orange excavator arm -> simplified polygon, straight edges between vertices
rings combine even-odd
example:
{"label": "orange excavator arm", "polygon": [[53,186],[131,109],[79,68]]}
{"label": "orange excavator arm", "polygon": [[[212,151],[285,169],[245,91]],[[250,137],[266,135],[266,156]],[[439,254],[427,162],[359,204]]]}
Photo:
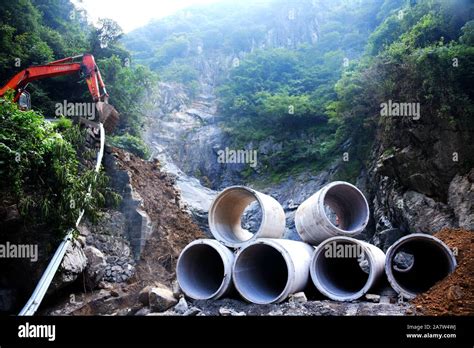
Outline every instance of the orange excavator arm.
{"label": "orange excavator arm", "polygon": [[8,81],[5,86],[0,88],[0,96],[2,96],[10,89],[15,90],[14,101],[18,102],[21,94],[30,82],[41,79],[78,73],[86,79],[87,85],[93,100],[97,105],[100,121],[104,123],[105,128],[110,130],[114,128],[118,120],[118,113],[111,105],[107,105],[109,96],[107,92],[99,70],[95,62],[94,57],[90,54],[85,54],[77,56],[70,57],[54,61],[50,63],[43,65],[32,66],[19,72]]}
{"label": "orange excavator arm", "polygon": [[[98,69],[93,56],[88,54],[66,58],[43,65],[32,66],[19,72],[4,86],[0,89],[0,96],[4,95],[7,90],[11,89],[15,90],[15,101],[17,101],[22,90],[24,90],[29,83],[35,80],[78,73],[85,78],[94,102],[105,101],[102,99],[108,97],[103,80]],[[82,58],[82,62],[74,62],[80,58]]]}

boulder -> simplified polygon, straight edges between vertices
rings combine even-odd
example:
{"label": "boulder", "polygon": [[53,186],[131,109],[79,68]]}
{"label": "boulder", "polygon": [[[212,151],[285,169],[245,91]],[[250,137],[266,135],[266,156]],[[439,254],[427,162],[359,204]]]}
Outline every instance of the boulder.
{"label": "boulder", "polygon": [[379,303],[381,299],[381,296],[376,294],[366,294],[365,297],[368,301],[376,303]]}
{"label": "boulder", "polygon": [[49,295],[50,294],[70,284],[76,280],[81,273],[86,269],[87,263],[87,258],[79,242],[74,240],[68,247],[64,257],[60,266],[48,290]]}
{"label": "boulder", "polygon": [[138,299],[140,303],[141,303],[145,306],[148,306],[149,304],[149,294],[150,292],[153,288],[153,286],[146,286],[140,291]]}
{"label": "boulder", "polygon": [[134,314],[136,316],[145,316],[149,314],[150,314],[150,309],[146,307],[143,307]]}
{"label": "boulder", "polygon": [[101,251],[96,248],[92,246],[88,246],[84,249],[84,253],[87,259],[86,278],[86,283],[89,288],[93,289],[97,287],[97,286],[104,276],[107,264],[105,255]]}
{"label": "boulder", "polygon": [[305,303],[307,302],[307,298],[304,292],[300,292],[290,295],[289,300],[289,302],[295,304],[300,303]]}
{"label": "boulder", "polygon": [[188,311],[189,307],[184,297],[181,297],[178,303],[174,308],[174,311],[179,314],[184,314]]}
{"label": "boulder", "polygon": [[149,292],[149,300],[148,298],[150,309],[155,312],[163,312],[167,310],[173,306],[178,302],[170,289],[162,287],[153,287]]}

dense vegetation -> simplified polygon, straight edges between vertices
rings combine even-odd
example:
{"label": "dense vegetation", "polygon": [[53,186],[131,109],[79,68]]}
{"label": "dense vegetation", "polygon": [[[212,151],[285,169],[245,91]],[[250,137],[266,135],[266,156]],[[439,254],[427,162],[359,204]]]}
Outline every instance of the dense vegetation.
{"label": "dense vegetation", "polygon": [[[267,32],[273,30],[278,31],[281,23],[287,21],[290,11],[298,9],[298,22],[310,23],[314,21],[314,10],[310,1],[263,0],[265,1],[223,1],[211,5],[190,7],[172,16],[157,20],[126,35],[123,40],[127,48],[133,52],[134,59],[159,72],[163,80],[180,82],[189,87],[192,92],[197,90],[197,81],[203,78],[203,67],[205,60],[211,60],[223,54],[232,57],[236,57],[255,48],[261,46]],[[358,34],[348,37],[339,36],[339,40],[349,43],[348,58],[353,54],[351,45],[357,46],[364,36]],[[319,9],[334,9],[333,13],[337,12],[343,1],[337,0],[322,0]],[[295,33],[291,46],[296,46],[299,42],[313,40],[309,36],[301,38]],[[335,39],[328,37],[334,47],[338,45]],[[367,25],[362,22],[361,30],[364,31]],[[342,23],[339,21],[331,24],[336,27]]]}
{"label": "dense vegetation", "polygon": [[[2,177],[0,188],[3,206],[17,205],[23,218],[30,222],[29,226],[43,225],[62,233],[74,225],[80,210],[84,208],[90,218],[94,218],[110,192],[107,188],[105,174],[97,175],[79,162],[78,158],[95,160],[94,155],[85,153],[81,141],[85,137],[69,119],[63,119],[54,125],[46,121],[44,117],[55,117],[55,103],[91,101],[85,81],[78,81],[79,75],[36,81],[27,88],[32,94],[33,111],[20,112],[11,99],[13,95],[7,95],[0,100],[0,158]],[[85,13],[76,9],[69,0],[20,0],[16,1],[2,1],[0,15],[0,83],[5,83],[17,72],[31,65],[46,63],[56,59],[87,53],[93,54],[105,80],[110,97],[109,102],[117,108],[121,115],[118,129],[110,141],[142,156],[147,156],[147,149],[140,137],[143,124],[144,107],[141,102],[156,83],[156,76],[145,67],[131,64],[129,52],[118,43],[123,33],[117,23],[103,18],[95,27],[88,23]],[[93,195],[86,195],[91,184]]]}
{"label": "dense vegetation", "polygon": [[[401,5],[402,1],[372,1],[362,4],[358,1],[303,1],[293,2],[274,0],[268,1],[235,3],[225,2],[203,7],[192,8],[177,15],[154,22],[126,36],[124,40],[127,47],[133,51],[135,59],[148,65],[159,72],[163,79],[180,82],[189,88],[191,95],[196,95],[197,81],[205,79],[205,60],[213,61],[223,56],[234,58],[229,72],[224,72],[216,81],[220,111],[224,117],[224,128],[233,140],[233,146],[243,146],[268,139],[280,144],[279,149],[258,158],[265,169],[279,179],[282,174],[303,169],[321,170],[337,156],[335,152],[343,137],[336,123],[330,123],[328,107],[336,98],[335,85],[344,70],[362,54],[369,35],[390,12]],[[267,42],[269,33],[273,33],[274,42]],[[290,27],[282,32],[282,26]]]}
{"label": "dense vegetation", "polygon": [[[68,0],[20,0],[18,1],[3,1],[0,18],[0,83],[4,83],[17,72],[33,64],[47,63],[53,60],[85,53],[93,54],[102,73],[110,96],[109,102],[114,105],[121,115],[119,127],[116,136],[137,137],[136,142],[140,141],[144,110],[142,103],[150,86],[154,86],[157,77],[145,67],[132,64],[130,53],[118,42],[123,34],[118,24],[109,19],[101,19],[95,27],[89,24],[85,13],[79,10]],[[32,95],[33,108],[50,117],[55,114],[55,104],[64,100],[71,102],[82,102],[91,100],[85,81],[79,81],[78,75],[36,81],[30,85],[29,90]]]}
{"label": "dense vegetation", "polygon": [[[261,2],[233,4],[227,2],[193,9],[153,23],[132,33],[125,38],[125,43],[134,53],[135,57],[161,73],[164,80],[173,80],[188,85],[195,95],[196,83],[205,70],[202,57],[212,62],[222,57],[238,58],[238,64],[228,65],[228,72],[216,81],[220,111],[224,118],[223,126],[236,146],[241,147],[269,140],[281,146],[258,158],[268,172],[277,180],[284,175],[302,170],[320,170],[345,155],[350,160],[339,165],[339,178],[353,181],[365,166],[378,128],[385,127],[388,138],[398,132],[389,119],[380,117],[380,105],[388,100],[421,103],[426,116],[450,118],[452,126],[467,128],[472,120],[472,89],[469,83],[473,75],[472,56],[473,4],[465,0],[432,0],[314,1],[304,0],[296,2],[270,0]],[[306,34],[305,27],[310,27],[316,19],[316,40]],[[283,38],[278,42],[268,42],[280,33]],[[296,18],[292,23],[287,16],[294,10]],[[454,69],[453,61],[460,63]]]}
{"label": "dense vegetation", "polygon": [[[331,118],[346,136],[353,139],[349,154],[362,164],[366,161],[375,136],[375,131],[379,129],[382,142],[390,143],[397,142],[402,128],[413,127],[414,121],[409,118],[402,119],[380,117],[381,105],[389,100],[401,102],[416,102],[421,104],[422,114],[420,124],[426,128],[433,127],[450,127],[461,134],[474,130],[474,111],[472,102],[474,91],[470,82],[474,77],[474,49],[473,44],[474,6],[471,2],[460,0],[453,1],[425,1],[411,2],[399,9],[381,23],[370,37],[366,49],[366,53],[360,61],[345,72],[342,78],[336,85],[337,99],[328,106]],[[466,158],[464,166],[473,166]]]}
{"label": "dense vegetation", "polygon": [[[98,209],[104,205],[106,197],[116,197],[106,186],[107,180],[103,173],[96,174],[94,170],[81,166],[78,160],[77,150],[83,149],[84,134],[65,117],[55,124],[46,121],[42,115],[34,111],[19,111],[17,104],[12,102],[10,94],[4,98],[0,99],[0,155],[2,180],[0,184],[3,205],[16,204],[21,215],[28,223],[31,230],[38,226],[46,226],[53,229],[59,236],[75,224],[81,209],[92,219],[98,218]],[[82,155],[83,158],[94,155]],[[89,196],[89,187],[92,188]]]}
{"label": "dense vegetation", "polygon": [[[423,113],[438,117],[450,117],[454,123],[467,127],[467,123],[472,121],[472,90],[468,82],[473,76],[472,56],[473,48],[469,43],[472,32],[472,8],[464,1],[423,1],[408,3],[386,2],[368,2],[380,12],[368,20],[366,14],[375,12],[366,4],[362,4],[364,11],[356,10],[341,13],[321,25],[321,41],[313,47],[301,47],[295,50],[281,49],[259,51],[247,56],[238,68],[232,70],[229,80],[221,87],[222,111],[230,120],[231,134],[246,141],[273,136],[285,144],[281,152],[274,153],[271,168],[277,172],[314,163],[325,166],[335,158],[342,157],[347,148],[349,161],[341,163],[339,178],[354,181],[363,166],[371,149],[378,123],[388,121],[380,118],[380,104],[390,99],[401,101],[416,101],[425,106]],[[375,29],[372,34],[364,33],[369,40],[338,42],[334,38],[351,36],[362,22]],[[353,51],[364,51],[362,57],[344,67],[343,61],[350,42]],[[294,133],[304,133],[303,141],[295,140]],[[463,63],[453,70],[453,58]],[[350,146],[340,146],[350,139]],[[387,6],[394,9],[387,13]]]}

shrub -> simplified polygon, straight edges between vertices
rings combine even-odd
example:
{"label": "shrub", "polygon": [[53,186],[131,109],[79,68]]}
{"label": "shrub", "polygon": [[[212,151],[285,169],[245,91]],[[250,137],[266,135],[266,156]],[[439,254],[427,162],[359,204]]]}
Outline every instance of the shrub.
{"label": "shrub", "polygon": [[121,148],[138,156],[144,159],[148,159],[150,155],[149,149],[148,148],[141,138],[126,133],[122,135],[113,136],[108,139],[110,144],[117,147]]}
{"label": "shrub", "polygon": [[[109,192],[106,186],[107,178],[102,174],[97,175],[93,170],[81,169],[77,157],[75,145],[70,139],[77,139],[78,127],[64,120],[55,125],[45,120],[42,115],[34,111],[20,111],[17,106],[12,100],[11,94],[0,100],[0,170],[2,177],[0,184],[0,190],[3,200],[9,199],[15,202],[23,218],[33,224],[46,224],[59,233],[64,233],[70,228],[74,226],[80,212],[83,208],[86,214],[93,220],[97,218],[99,209],[105,202],[105,195]],[[88,193],[91,186],[91,194]]]}

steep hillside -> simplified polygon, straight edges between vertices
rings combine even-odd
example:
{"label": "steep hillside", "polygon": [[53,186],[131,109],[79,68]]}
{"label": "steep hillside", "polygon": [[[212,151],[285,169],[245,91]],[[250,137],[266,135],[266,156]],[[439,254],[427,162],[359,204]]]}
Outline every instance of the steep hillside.
{"label": "steep hillside", "polygon": [[[4,256],[0,261],[0,313],[16,313],[27,300],[66,231],[73,235],[40,311],[45,314],[93,315],[371,315],[472,314],[472,260],[469,256],[474,228],[474,24],[474,4],[468,0],[275,0],[241,1],[223,0],[212,4],[190,7],[124,35],[116,21],[102,18],[95,24],[69,0],[22,0],[0,4],[0,82],[31,65],[88,52],[94,55],[110,96],[102,95],[121,112],[117,131],[107,134],[106,149],[99,175],[93,169],[99,137],[91,123],[78,121],[85,114],[63,115],[57,104],[92,101],[82,74],[34,82],[27,88],[32,92],[33,110],[20,110],[10,91],[0,98],[0,245],[27,244],[37,248],[35,257],[18,260]],[[307,287],[304,294],[292,294],[287,303],[258,306],[229,297],[214,301],[186,300],[176,283],[176,262],[181,251],[190,241],[210,235],[207,216],[210,204],[220,190],[233,185],[247,185],[274,197],[282,206],[287,219],[283,238],[301,240],[295,228],[295,213],[300,204],[326,184],[337,179],[351,182],[361,189],[370,203],[370,221],[359,237],[386,251],[399,237],[416,232],[436,235],[457,252],[458,269],[411,303],[405,301],[384,280],[357,302],[328,301]],[[243,212],[241,226],[251,231],[262,219],[256,203]],[[75,222],[82,209],[86,212],[80,226]]]}
{"label": "steep hillside", "polygon": [[[158,98],[155,118],[166,122],[169,111],[182,109],[185,103],[199,126],[189,124],[189,131],[166,140],[166,145],[175,148],[169,154],[187,174],[198,176],[213,188],[219,188],[231,181],[243,182],[261,179],[275,183],[288,176],[310,170],[319,172],[343,154],[341,146],[344,142],[338,131],[338,126],[330,122],[329,104],[337,98],[334,86],[345,70],[362,54],[369,35],[398,2],[386,4],[382,1],[372,1],[362,6],[360,2],[330,1],[261,1],[257,2],[227,2],[201,7],[191,8],[176,15],[154,22],[127,35],[123,41],[137,62],[145,63],[158,72],[165,84],[160,87],[162,97]],[[223,165],[216,162],[216,151],[228,147],[235,149],[257,149],[260,156],[255,167],[229,164]],[[353,169],[351,178],[355,179],[358,171]],[[196,144],[191,148],[186,148],[185,143]]]}
{"label": "steep hillside", "polygon": [[[116,148],[111,147],[106,150],[105,169],[112,182],[112,186],[124,197],[119,207],[107,209],[105,215],[98,224],[88,223],[81,227],[79,240],[85,241],[85,250],[94,250],[95,257],[91,258],[88,254],[86,271],[75,282],[71,282],[65,293],[50,297],[44,306],[44,314],[53,315],[104,315],[109,314],[128,315],[133,314],[142,306],[138,300],[140,291],[147,286],[161,285],[172,287],[176,277],[175,272],[177,259],[182,249],[193,240],[204,237],[201,230],[194,224],[175,186],[175,179],[161,170],[161,164],[157,161],[146,161],[132,154]],[[98,273],[100,281],[84,292],[84,284],[89,284],[94,271]],[[70,301],[71,293],[76,297],[78,301]]]}
{"label": "steep hillside", "polygon": [[[39,65],[74,56],[74,63],[81,62],[81,54],[92,53],[110,92],[109,102],[115,105],[121,115],[116,134],[106,140],[142,156],[147,157],[146,147],[141,140],[142,124],[145,107],[142,101],[147,91],[146,84],[154,85],[156,76],[146,67],[126,64],[130,55],[117,41],[122,34],[120,27],[113,20],[103,19],[94,26],[88,20],[86,13],[67,0],[22,0],[13,2],[5,1],[0,2],[0,80],[2,91],[0,98],[0,241],[2,245],[30,244],[37,246],[36,260],[25,259],[15,260],[5,257],[1,258],[2,275],[0,279],[0,312],[16,312],[27,300],[62,238],[72,229],[76,229],[76,222],[82,210],[95,224],[106,202],[112,206],[113,199],[106,175],[94,172],[98,134],[98,130],[79,126],[79,117],[90,119],[95,115],[95,104],[87,85],[83,67],[80,74],[72,65],[60,67],[67,76],[57,76],[57,70],[51,68],[26,86],[7,86],[25,88],[31,95],[32,110],[26,111],[13,102],[13,90],[3,94],[3,84],[32,65]],[[85,255],[77,252],[76,268],[85,267]],[[57,283],[63,285],[75,277],[67,275]],[[28,71],[22,76],[31,76],[32,72]],[[54,284],[50,290],[56,289]]]}
{"label": "steep hillside", "polygon": [[[287,3],[272,1],[234,5],[229,3],[195,8],[150,24],[126,36],[124,42],[137,61],[145,62],[161,74],[162,79],[149,124],[146,137],[156,156],[165,157],[189,175],[199,178],[203,185],[215,189],[238,183],[250,184],[274,195],[283,203],[289,217],[297,205],[329,180],[340,179],[356,183],[369,196],[374,220],[365,238],[376,232],[375,243],[383,244],[405,233],[419,231],[433,233],[446,226],[473,229],[473,210],[469,190],[473,182],[468,173],[473,166],[473,118],[471,81],[473,74],[472,45],[473,7],[468,1],[388,1],[353,1],[336,2],[302,1]],[[221,163],[218,156],[225,149],[256,151],[257,163]],[[384,112],[389,108],[414,108],[410,114]],[[237,9],[249,14],[236,18]],[[388,228],[390,236],[377,235]],[[206,40],[211,33],[216,40]]]}

